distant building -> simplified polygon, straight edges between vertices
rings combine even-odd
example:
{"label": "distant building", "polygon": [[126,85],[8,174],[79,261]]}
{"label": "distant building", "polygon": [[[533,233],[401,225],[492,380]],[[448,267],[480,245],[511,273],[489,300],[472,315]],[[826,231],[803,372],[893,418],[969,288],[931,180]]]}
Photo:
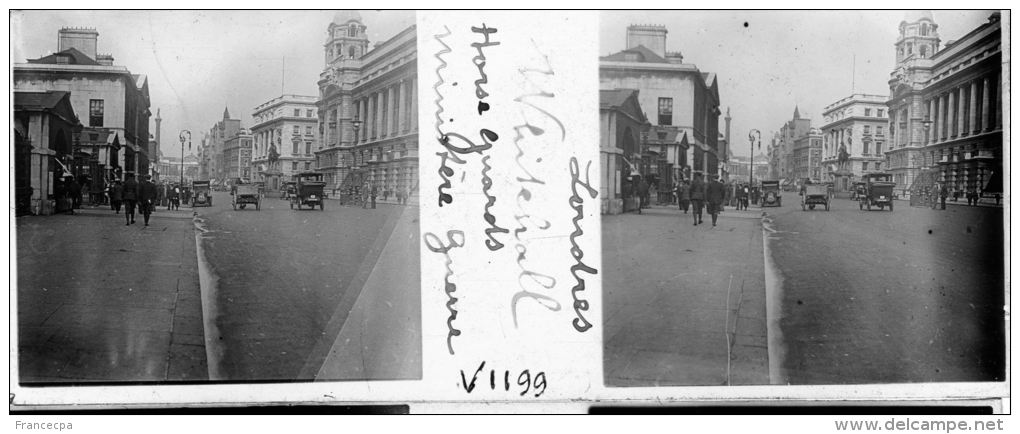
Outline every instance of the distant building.
{"label": "distant building", "polygon": [[601,208],[602,214],[617,214],[637,209],[639,204],[632,182],[633,176],[641,173],[640,160],[633,160],[627,156],[640,155],[642,135],[648,128],[647,121],[639,103],[639,91],[631,89],[618,89],[614,90],[600,90],[599,116],[600,120],[600,155],[601,183],[600,196],[602,201]]}
{"label": "distant building", "polygon": [[[886,97],[881,95],[853,94],[826,106],[823,111],[822,140],[822,160],[824,180],[834,182],[836,191],[848,191],[855,180],[859,180],[865,173],[882,172],[889,169],[885,164],[885,152],[889,149],[888,120],[885,103]],[[840,151],[846,151],[847,159],[845,166],[840,166]]]}
{"label": "distant building", "polygon": [[113,65],[114,56],[97,53],[98,32],[93,29],[62,28],[58,33],[58,52],[12,66],[14,91],[67,91],[74,111],[78,114],[84,127],[93,131],[87,134],[105,135],[111,133],[117,136],[103,143],[117,143],[116,147],[89,146],[81,148],[80,152],[103,151],[104,155],[88,156],[87,160],[95,163],[87,172],[99,182],[104,183],[106,179],[123,178],[125,171],[150,175],[149,122],[151,116],[148,83],[145,75],[132,74],[126,67]]}
{"label": "distant building", "polygon": [[886,104],[889,110],[889,130],[893,137],[887,154],[888,164],[901,195],[908,196],[939,182],[958,192],[1003,193],[1003,163],[1002,110],[1004,90],[1002,84],[1002,41],[1000,13],[993,13],[987,22],[941,48],[937,25],[929,11],[911,11],[900,24],[900,34],[896,43],[897,61],[889,81],[890,95]]}
{"label": "distant building", "polygon": [[[770,177],[790,184],[798,178],[796,159],[799,154],[805,158],[811,154],[808,150],[812,144],[809,138],[812,132],[810,118],[802,117],[798,107],[795,107],[792,119],[786,122],[774,136],[769,148],[770,170]],[[798,142],[801,142],[801,153],[796,152]],[[815,137],[819,139],[814,145],[821,145],[820,135]],[[810,173],[805,165],[803,174]]]}
{"label": "distant building", "polygon": [[208,179],[223,182],[232,178],[226,152],[228,142],[242,133],[240,120],[231,118],[228,108],[225,107],[222,119],[212,126],[204,137],[201,145],[200,176],[204,179]]}
{"label": "distant building", "polygon": [[[161,175],[161,180],[169,182],[180,182],[182,166],[180,156],[165,155],[160,158],[158,169]],[[184,172],[184,185],[189,185],[192,180],[199,180],[199,162],[198,157],[192,154],[186,154],[184,158],[183,168]]]}
{"label": "distant building", "polygon": [[253,143],[251,154],[252,175],[255,179],[266,183],[267,188],[275,190],[280,188],[283,182],[290,180],[292,175],[315,170],[315,153],[318,146],[317,130],[318,122],[318,110],[315,96],[287,94],[274,98],[254,108],[253,112],[254,122],[251,132]]}
{"label": "distant building", "polygon": [[[725,164],[730,180],[741,182],[748,182],[751,172],[751,158],[737,155],[731,155]],[[769,174],[769,159],[767,155],[760,153],[754,156],[753,165],[753,177],[756,183],[761,181],[770,179]]]}
{"label": "distant building", "polygon": [[223,144],[224,168],[227,180],[231,180],[239,178],[247,182],[252,182],[252,168],[251,164],[252,148],[252,135],[246,130],[242,129],[235,135],[226,139]]}
{"label": "distant building", "polygon": [[[721,161],[725,160],[725,149],[720,149],[718,120],[720,113],[720,102],[716,74],[701,72],[696,65],[684,62],[680,52],[666,52],[667,28],[660,26],[632,25],[627,28],[627,46],[624,50],[599,59],[600,90],[625,89],[639,90],[639,105],[654,112],[645,116],[658,133],[674,128],[677,139],[657,153],[645,153],[652,148],[639,149],[641,159],[646,160],[650,173],[644,173],[645,177],[662,185],[669,185],[693,172],[701,172],[717,176]],[[638,158],[628,154],[629,159]],[[652,134],[649,139],[657,139]]]}
{"label": "distant building", "polygon": [[376,188],[381,196],[393,197],[399,191],[414,193],[418,189],[417,55],[416,31],[413,25],[370,49],[365,25],[356,11],[338,11],[327,29],[328,34],[324,49],[324,68],[318,81],[319,95],[317,99],[319,147],[315,154],[315,169],[323,174],[330,190],[348,191],[368,186]]}
{"label": "distant building", "polygon": [[60,183],[63,176],[70,173],[74,150],[75,135],[82,127],[72,105],[69,91],[14,91],[13,96],[14,163],[15,201],[16,215],[33,214],[38,216],[56,212]]}

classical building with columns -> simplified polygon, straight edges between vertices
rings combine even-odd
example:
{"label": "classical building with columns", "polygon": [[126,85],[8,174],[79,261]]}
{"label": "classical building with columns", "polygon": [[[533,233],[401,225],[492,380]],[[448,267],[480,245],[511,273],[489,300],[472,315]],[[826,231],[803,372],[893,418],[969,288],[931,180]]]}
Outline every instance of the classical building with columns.
{"label": "classical building with columns", "polygon": [[[883,95],[856,93],[830,104],[823,109],[823,115],[821,157],[823,179],[834,183],[835,191],[850,191],[853,181],[860,180],[863,174],[886,171],[885,152],[888,148],[888,120],[886,103],[887,97]],[[839,157],[842,149],[846,151],[847,159],[845,166],[840,165]]]}
{"label": "classical building with columns", "polygon": [[399,191],[411,193],[416,190],[418,178],[416,28],[411,26],[385,41],[377,43],[370,48],[365,25],[357,11],[339,11],[327,28],[328,34],[324,47],[325,65],[318,82],[318,134],[320,146],[315,152],[315,169],[324,174],[329,188],[345,192],[366,187],[375,187],[380,196],[392,197]]}
{"label": "classical building with columns", "polygon": [[[273,190],[279,189],[283,182],[290,180],[291,176],[297,173],[315,171],[315,154],[319,146],[317,131],[319,113],[316,104],[317,98],[313,96],[283,94],[255,107],[253,111],[254,124],[251,130],[251,152],[250,157],[253,181],[261,181],[266,183],[266,188]],[[243,159],[242,155],[237,156]]]}
{"label": "classical building with columns", "polygon": [[998,193],[1002,191],[1003,150],[1002,129],[1002,70],[1000,13],[992,13],[988,21],[960,38],[941,47],[936,25],[930,11],[910,12],[900,26],[900,36],[897,42],[897,63],[889,81],[890,97],[887,102],[892,143],[887,154],[889,168],[902,195],[908,195],[939,181],[952,191]]}

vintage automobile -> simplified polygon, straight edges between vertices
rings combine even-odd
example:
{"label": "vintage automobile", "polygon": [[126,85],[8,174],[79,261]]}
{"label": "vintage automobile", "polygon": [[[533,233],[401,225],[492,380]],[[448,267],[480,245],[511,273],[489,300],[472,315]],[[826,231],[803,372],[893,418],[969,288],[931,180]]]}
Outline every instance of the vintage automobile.
{"label": "vintage automobile", "polygon": [[303,172],[293,176],[295,187],[295,192],[291,197],[290,203],[292,210],[295,206],[299,209],[306,205],[312,207],[318,206],[320,210],[324,210],[324,192],[326,183],[323,180],[323,174],[314,172]]}
{"label": "vintage automobile", "polygon": [[281,187],[281,192],[280,199],[289,199],[295,194],[296,188],[296,181],[285,181]]}
{"label": "vintage automobile", "polygon": [[802,211],[805,211],[809,209],[813,210],[816,205],[824,206],[826,211],[830,211],[830,197],[829,186],[826,184],[816,183],[807,183],[802,185],[800,193],[801,199]]}
{"label": "vintage automobile", "polygon": [[873,206],[877,206],[882,211],[886,206],[893,212],[893,191],[895,184],[892,180],[892,175],[887,173],[871,173],[863,175],[862,180],[864,183],[864,191],[858,195],[859,207],[861,210],[866,209],[870,211]]}
{"label": "vintage automobile", "polygon": [[232,205],[234,210],[241,209],[245,209],[246,205],[253,204],[256,210],[260,210],[260,202],[261,196],[256,185],[239,183],[234,185],[232,192]]}
{"label": "vintage automobile", "polygon": [[851,200],[858,200],[865,192],[866,186],[865,182],[858,181],[853,183],[851,187]]}
{"label": "vintage automobile", "polygon": [[212,206],[212,199],[210,181],[193,181],[191,188],[191,207],[202,206]]}
{"label": "vintage automobile", "polygon": [[771,180],[761,181],[761,207],[772,206],[781,207],[781,190],[779,181]]}

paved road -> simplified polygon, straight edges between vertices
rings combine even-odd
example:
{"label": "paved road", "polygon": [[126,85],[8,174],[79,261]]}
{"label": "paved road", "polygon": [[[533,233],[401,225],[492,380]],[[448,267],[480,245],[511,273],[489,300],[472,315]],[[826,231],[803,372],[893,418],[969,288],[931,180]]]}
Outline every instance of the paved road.
{"label": "paved road", "polygon": [[[398,224],[410,225],[402,216],[407,212],[417,212],[417,208],[380,204],[376,210],[341,206],[335,201],[327,201],[325,210],[292,210],[286,201],[273,197],[265,198],[261,209],[231,210],[229,194],[218,192],[214,194],[214,207],[198,209],[200,225],[206,231],[202,236],[202,250],[211,272],[203,286],[211,310],[206,318],[206,332],[213,335],[216,343],[210,352],[210,371],[214,380],[290,380],[315,378],[370,274],[391,272],[376,269],[375,264]],[[404,285],[397,300],[369,314],[389,317],[420,338],[420,296],[416,279],[413,285]],[[408,275],[417,276],[419,267],[417,244],[409,245],[401,263],[387,265]],[[396,356],[417,361],[417,365],[407,373],[385,373],[390,378],[408,378],[417,376],[420,369],[420,348],[419,344],[410,348],[394,348],[406,352]],[[417,241],[417,222],[414,218],[412,230]],[[358,371],[362,379],[372,375]]]}
{"label": "paved road", "polygon": [[801,212],[800,207],[767,208],[774,232],[766,239],[779,274],[781,308],[779,352],[769,351],[781,355],[784,381],[795,384],[834,384],[903,382],[986,381],[1004,379],[1004,287],[1002,209],[952,206],[946,211],[910,207],[899,201],[894,211],[860,211],[854,201],[836,199],[830,212],[820,211]]}

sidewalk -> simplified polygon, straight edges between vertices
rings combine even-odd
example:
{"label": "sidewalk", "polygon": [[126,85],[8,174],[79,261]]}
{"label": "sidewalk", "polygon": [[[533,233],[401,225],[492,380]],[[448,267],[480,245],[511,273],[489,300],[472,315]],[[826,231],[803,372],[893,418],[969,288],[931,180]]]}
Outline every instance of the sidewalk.
{"label": "sidewalk", "polygon": [[207,372],[194,232],[189,209],[175,212],[157,211],[152,217],[149,227],[143,227],[140,216],[135,225],[125,226],[124,215],[115,213],[107,207],[76,210],[76,215],[58,215],[43,217],[20,217],[16,219],[18,336],[20,382],[26,383],[81,382],[198,381],[207,379]]}
{"label": "sidewalk", "polygon": [[603,234],[604,373],[606,386],[721,385],[769,384],[763,251],[760,207],[741,212],[729,207],[720,215],[718,226],[712,228],[710,216],[706,215],[704,225],[693,226],[693,218],[674,207],[656,206],[638,213],[602,216]]}

